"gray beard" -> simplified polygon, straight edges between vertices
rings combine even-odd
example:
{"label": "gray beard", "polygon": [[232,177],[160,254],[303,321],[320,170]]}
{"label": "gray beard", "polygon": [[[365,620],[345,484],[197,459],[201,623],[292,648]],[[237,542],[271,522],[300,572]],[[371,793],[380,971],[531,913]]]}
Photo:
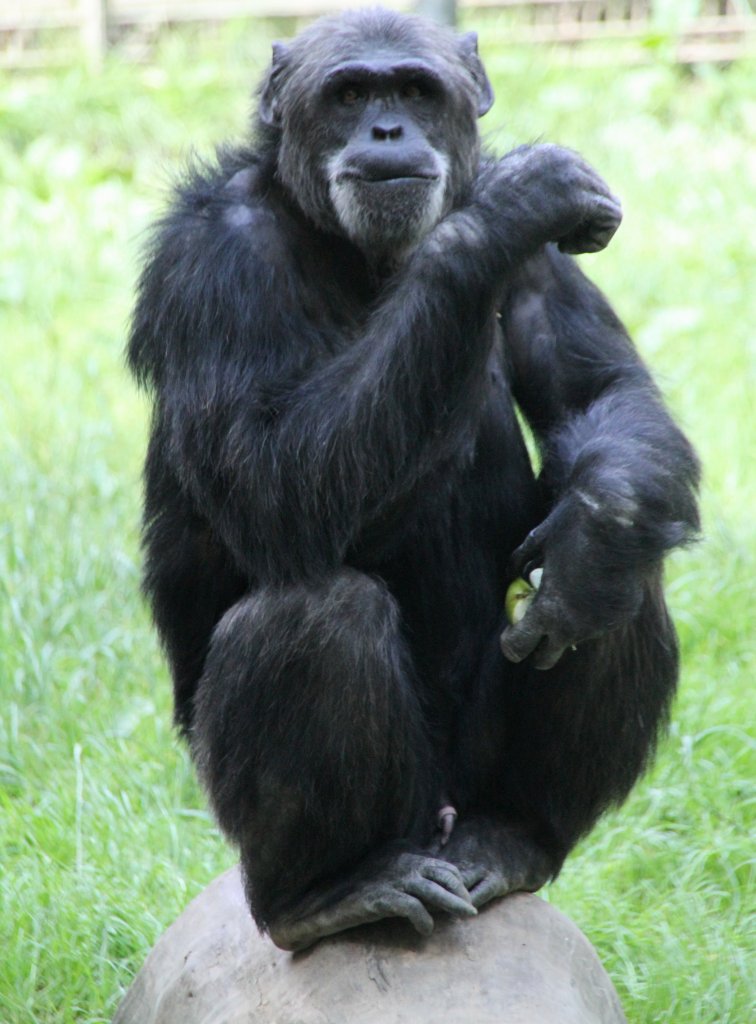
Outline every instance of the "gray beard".
{"label": "gray beard", "polygon": [[346,235],[369,256],[395,254],[413,247],[434,228],[447,211],[447,169],[445,165],[438,180],[414,179],[410,178],[385,181],[368,182],[345,175],[329,174],[329,196],[339,224]]}

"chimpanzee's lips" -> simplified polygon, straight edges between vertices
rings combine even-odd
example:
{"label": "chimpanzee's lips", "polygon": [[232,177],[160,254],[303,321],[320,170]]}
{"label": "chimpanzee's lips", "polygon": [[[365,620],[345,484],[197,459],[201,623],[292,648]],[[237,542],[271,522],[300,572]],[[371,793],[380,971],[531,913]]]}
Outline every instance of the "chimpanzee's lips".
{"label": "chimpanzee's lips", "polygon": [[410,184],[415,183],[434,182],[439,180],[440,175],[431,173],[421,174],[370,173],[372,174],[348,172],[343,175],[344,179],[367,185],[373,185]]}

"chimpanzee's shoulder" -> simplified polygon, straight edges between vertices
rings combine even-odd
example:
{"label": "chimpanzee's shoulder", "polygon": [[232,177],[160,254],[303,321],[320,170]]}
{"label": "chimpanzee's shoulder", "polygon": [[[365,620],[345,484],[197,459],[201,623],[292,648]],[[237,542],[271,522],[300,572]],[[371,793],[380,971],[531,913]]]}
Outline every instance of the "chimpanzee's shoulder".
{"label": "chimpanzee's shoulder", "polygon": [[269,256],[283,243],[284,218],[270,197],[274,191],[272,171],[267,162],[251,148],[221,148],[213,161],[193,160],[174,189],[172,201],[163,223],[169,234],[178,235],[190,249],[196,240],[215,249],[214,258],[230,254],[229,250],[251,248]]}

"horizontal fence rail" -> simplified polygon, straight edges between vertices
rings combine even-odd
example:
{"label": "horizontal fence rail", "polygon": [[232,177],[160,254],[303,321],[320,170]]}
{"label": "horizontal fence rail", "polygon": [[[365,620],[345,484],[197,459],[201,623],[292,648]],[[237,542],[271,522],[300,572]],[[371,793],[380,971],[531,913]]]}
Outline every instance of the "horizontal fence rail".
{"label": "horizontal fence rail", "polygon": [[[490,33],[500,45],[536,44],[553,46],[577,59],[641,62],[650,60],[663,46],[665,55],[684,63],[716,61],[725,62],[756,56],[756,0],[701,0],[677,4],[655,0],[463,0],[460,8],[498,10],[502,15],[501,24]],[[117,43],[136,59],[148,59],[156,34],[166,27],[186,23],[212,23],[255,17],[302,18],[332,12],[347,6],[367,6],[376,0],[352,0],[347,4],[329,3],[325,0],[23,0],[0,0],[0,66],[18,67],[68,63],[84,51],[94,65],[101,62],[108,47]]]}

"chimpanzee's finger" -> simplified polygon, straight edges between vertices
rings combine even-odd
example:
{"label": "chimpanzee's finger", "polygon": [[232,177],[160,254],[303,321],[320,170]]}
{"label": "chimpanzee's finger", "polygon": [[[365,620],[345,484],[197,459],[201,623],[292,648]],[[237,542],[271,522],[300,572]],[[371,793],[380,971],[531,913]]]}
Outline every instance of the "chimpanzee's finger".
{"label": "chimpanzee's finger", "polygon": [[469,917],[476,915],[476,910],[471,901],[469,894],[464,899],[449,891],[446,887],[426,878],[418,877],[408,885],[408,891],[410,895],[422,900],[425,907],[448,912],[456,916]]}
{"label": "chimpanzee's finger", "polygon": [[519,623],[507,627],[500,636],[500,644],[502,652],[507,659],[516,663],[522,661],[536,649],[544,635],[543,627],[536,608],[531,607]]}

